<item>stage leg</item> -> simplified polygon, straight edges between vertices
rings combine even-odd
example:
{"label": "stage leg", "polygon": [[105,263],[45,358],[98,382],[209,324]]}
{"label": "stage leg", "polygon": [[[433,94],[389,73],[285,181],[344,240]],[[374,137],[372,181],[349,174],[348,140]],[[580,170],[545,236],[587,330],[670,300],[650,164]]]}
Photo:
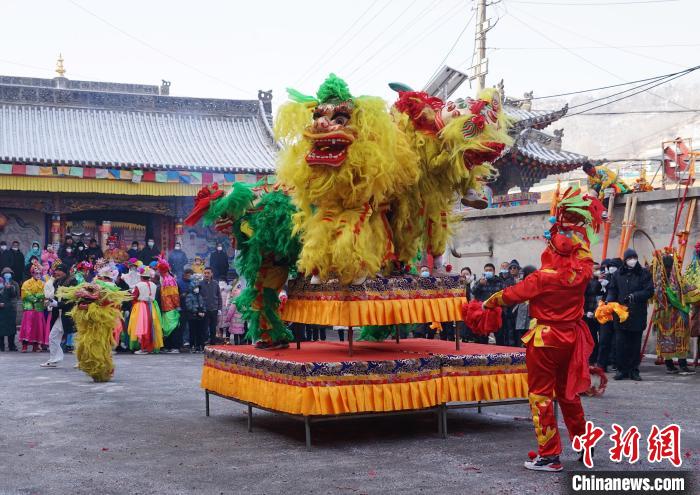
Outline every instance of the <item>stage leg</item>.
{"label": "stage leg", "polygon": [[248,432],[252,432],[252,419],[253,409],[251,404],[249,404],[247,405],[248,411],[248,419],[247,417],[248,423]]}
{"label": "stage leg", "polygon": [[205,404],[206,416],[209,417],[210,415],[210,408],[209,395],[209,391],[207,390],[205,390]]}
{"label": "stage leg", "polygon": [[442,427],[443,439],[447,439],[447,411],[448,411],[446,407],[443,407],[441,418],[442,423]]}
{"label": "stage leg", "polygon": [[461,342],[460,334],[458,326],[457,326],[455,322],[455,340],[456,350],[459,351]]}
{"label": "stage leg", "polygon": [[[477,407],[477,411],[480,415],[482,412],[482,410],[480,405],[478,405]],[[481,401],[477,402],[480,404]]]}
{"label": "stage leg", "polygon": [[400,342],[400,330],[397,324],[394,326],[395,334],[395,340],[398,345]]}
{"label": "stage leg", "polygon": [[348,355],[351,356],[353,355],[353,327],[349,325],[348,330]]}
{"label": "stage leg", "polygon": [[311,451],[311,434],[310,419],[309,415],[304,417],[305,431],[305,436],[306,446],[307,450]]}

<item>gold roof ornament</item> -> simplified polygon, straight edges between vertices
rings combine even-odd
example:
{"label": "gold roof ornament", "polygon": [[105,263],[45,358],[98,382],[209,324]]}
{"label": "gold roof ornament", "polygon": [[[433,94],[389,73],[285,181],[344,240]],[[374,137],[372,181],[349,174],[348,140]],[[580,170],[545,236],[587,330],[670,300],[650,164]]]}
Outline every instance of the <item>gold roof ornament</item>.
{"label": "gold roof ornament", "polygon": [[66,70],[65,69],[63,64],[64,60],[62,56],[59,52],[59,56],[57,60],[55,73],[56,72],[57,73],[59,77],[65,77]]}

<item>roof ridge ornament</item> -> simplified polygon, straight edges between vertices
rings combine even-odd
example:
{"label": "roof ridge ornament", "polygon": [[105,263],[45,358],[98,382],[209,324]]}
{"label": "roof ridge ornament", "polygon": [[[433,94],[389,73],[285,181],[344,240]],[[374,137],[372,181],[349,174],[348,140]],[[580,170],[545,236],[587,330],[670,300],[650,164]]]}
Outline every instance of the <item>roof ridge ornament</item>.
{"label": "roof ridge ornament", "polygon": [[59,56],[56,63],[56,67],[55,72],[59,75],[57,76],[62,78],[65,77],[66,70],[65,69],[63,64],[64,60],[61,53],[59,53]]}

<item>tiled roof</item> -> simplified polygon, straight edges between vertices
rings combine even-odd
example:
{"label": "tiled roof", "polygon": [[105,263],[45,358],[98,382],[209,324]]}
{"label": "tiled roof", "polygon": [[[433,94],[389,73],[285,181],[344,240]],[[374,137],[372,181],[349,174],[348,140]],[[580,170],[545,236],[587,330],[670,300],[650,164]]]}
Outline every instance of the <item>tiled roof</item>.
{"label": "tiled roof", "polygon": [[558,120],[566,114],[568,110],[568,104],[558,110],[527,110],[506,103],[504,106],[505,113],[514,120],[513,125],[511,129],[511,133],[516,134],[526,128],[543,129],[552,123]]}
{"label": "tiled roof", "polygon": [[[548,166],[565,167],[565,171],[572,170],[582,165],[588,161],[588,157],[577,153],[566,151],[561,149],[561,139],[533,129],[524,129],[518,136],[510,151],[520,156],[535,161],[538,165],[546,167]],[[563,170],[558,170],[558,173]]]}
{"label": "tiled roof", "polygon": [[152,94],[57,88],[50,88],[37,84],[5,84],[0,79],[0,161],[5,162],[123,168],[203,170],[265,173],[274,172],[276,148],[268,119],[269,103],[261,100],[221,100],[175,97]]}

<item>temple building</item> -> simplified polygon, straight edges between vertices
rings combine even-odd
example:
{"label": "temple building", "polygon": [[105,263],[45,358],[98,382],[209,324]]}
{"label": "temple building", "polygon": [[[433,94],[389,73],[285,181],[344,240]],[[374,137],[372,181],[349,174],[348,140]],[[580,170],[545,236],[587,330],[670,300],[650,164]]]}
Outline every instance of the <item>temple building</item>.
{"label": "temple building", "polygon": [[8,240],[20,239],[24,250],[35,240],[42,243],[59,241],[68,233],[79,239],[99,238],[103,245],[109,235],[116,235],[122,247],[152,237],[161,249],[171,249],[177,236],[190,256],[205,256],[213,247],[216,233],[204,228],[183,229],[182,222],[202,184],[218,183],[226,186],[239,181],[252,183],[274,173],[276,148],[271,129],[271,92],[259,91],[257,100],[228,100],[170,96],[167,80],[161,86],[68,80],[60,58],[56,76],[52,79],[0,76],[0,218],[0,238]]}
{"label": "temple building", "polygon": [[[529,192],[531,187],[548,176],[567,172],[577,169],[590,160],[587,156],[562,149],[563,129],[555,130],[550,135],[542,130],[564,116],[568,110],[568,105],[556,110],[532,110],[532,92],[526,94],[524,99],[505,98],[504,111],[515,121],[509,132],[514,139],[514,143],[494,164],[499,173],[498,179],[488,185],[492,188],[494,206],[511,206],[536,202],[538,195]],[[520,188],[521,193],[507,195],[508,191],[514,187]]]}

